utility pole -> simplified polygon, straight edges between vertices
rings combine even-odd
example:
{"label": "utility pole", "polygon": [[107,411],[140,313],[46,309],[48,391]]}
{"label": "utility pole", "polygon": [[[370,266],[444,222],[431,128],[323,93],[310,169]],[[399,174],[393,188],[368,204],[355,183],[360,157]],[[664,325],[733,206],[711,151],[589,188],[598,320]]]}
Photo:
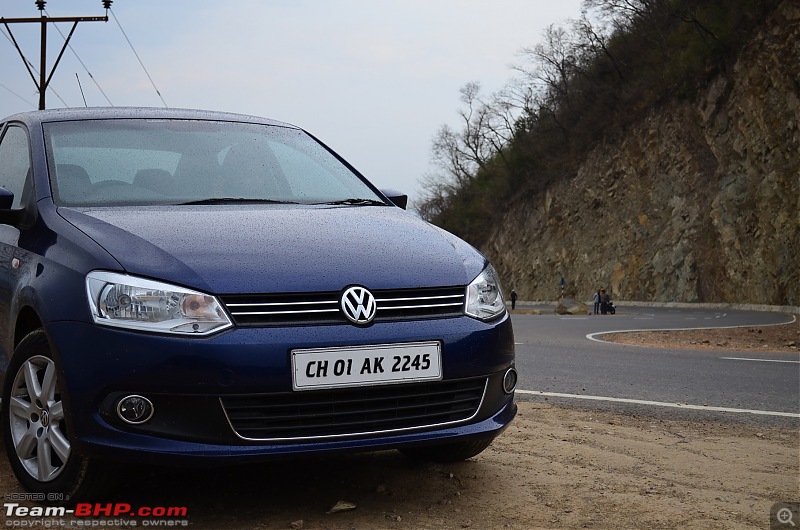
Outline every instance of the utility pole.
{"label": "utility pole", "polygon": [[[6,18],[0,17],[0,21],[6,28],[31,77],[39,92],[39,110],[45,110],[45,98],[46,90],[59,63],[79,22],[108,21],[108,16],[98,17],[49,17],[44,14],[44,7],[47,0],[35,0],[35,4],[42,13],[41,17],[23,18]],[[13,23],[39,23],[41,26],[40,59],[39,77],[38,81],[8,25]],[[47,66],[46,59],[47,23],[72,22],[73,25],[55,62],[49,75],[46,74]],[[114,0],[101,0],[106,13]]]}

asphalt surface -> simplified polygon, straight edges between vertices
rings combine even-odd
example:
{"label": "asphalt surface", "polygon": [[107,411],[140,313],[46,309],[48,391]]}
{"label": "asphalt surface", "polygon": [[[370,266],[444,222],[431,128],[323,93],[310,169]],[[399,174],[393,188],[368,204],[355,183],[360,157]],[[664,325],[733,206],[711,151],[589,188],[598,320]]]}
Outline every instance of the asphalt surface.
{"label": "asphalt surface", "polygon": [[[800,356],[796,353],[693,350],[642,347],[590,340],[587,335],[611,331],[677,329],[768,325],[791,322],[793,316],[782,313],[713,309],[684,309],[644,307],[626,307],[622,304],[615,315],[564,316],[553,314],[531,315],[513,314],[519,384],[518,399],[546,401],[563,405],[611,410],[646,411],[653,414],[696,419],[700,416],[733,421],[746,421],[780,425],[800,423]],[[656,402],[671,405],[689,405],[707,408],[699,411],[627,402],[618,399]],[[712,408],[741,409],[757,412],[712,411]],[[578,396],[590,396],[610,399],[587,399]],[[777,412],[795,416],[770,415]]]}

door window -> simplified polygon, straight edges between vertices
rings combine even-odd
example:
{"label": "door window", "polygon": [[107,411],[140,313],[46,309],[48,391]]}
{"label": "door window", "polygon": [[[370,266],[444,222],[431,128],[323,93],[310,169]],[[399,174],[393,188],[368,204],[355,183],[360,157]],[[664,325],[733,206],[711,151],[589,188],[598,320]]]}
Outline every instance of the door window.
{"label": "door window", "polygon": [[14,197],[12,208],[19,208],[21,204],[25,182],[29,178],[31,168],[29,146],[26,130],[17,126],[9,126],[0,141],[0,186],[13,193]]}

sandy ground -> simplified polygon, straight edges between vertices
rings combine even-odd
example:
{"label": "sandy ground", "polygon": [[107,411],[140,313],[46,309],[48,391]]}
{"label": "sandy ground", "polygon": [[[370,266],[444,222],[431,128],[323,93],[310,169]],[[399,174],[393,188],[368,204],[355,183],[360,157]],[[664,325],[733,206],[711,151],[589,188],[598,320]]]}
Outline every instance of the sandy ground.
{"label": "sandy ground", "polygon": [[676,331],[659,331],[628,333],[617,333],[605,334],[601,338],[609,341],[658,347],[685,349],[710,349],[723,350],[797,352],[800,344],[800,315],[795,315],[795,322],[787,325],[761,326],[748,326],[736,328],[728,328]]}
{"label": "sandy ground", "polygon": [[[795,421],[783,427],[765,427],[730,419],[669,420],[644,413],[635,415],[566,408],[531,401],[519,403],[519,415],[506,432],[482,455],[461,463],[443,465],[414,462],[395,452],[341,456],[209,471],[158,469],[127,470],[120,474],[120,487],[103,501],[142,506],[187,507],[187,516],[159,521],[212,529],[385,529],[678,528],[705,528],[712,529],[769,528],[770,509],[777,502],[800,502],[800,432]],[[732,348],[740,334],[752,348],[781,348],[797,338],[797,325],[751,331],[745,329],[688,337],[672,335],[672,346],[697,348],[697,344],[685,345],[682,341],[697,341],[706,347]],[[0,494],[9,495],[21,492],[2,454],[0,458]],[[114,526],[146,526],[147,518],[115,519],[101,516],[92,520],[98,528],[102,520]],[[40,518],[8,516],[4,508],[0,524],[10,529]],[[650,332],[625,339],[652,344],[666,344],[666,338]],[[327,513],[342,500],[344,510]]]}

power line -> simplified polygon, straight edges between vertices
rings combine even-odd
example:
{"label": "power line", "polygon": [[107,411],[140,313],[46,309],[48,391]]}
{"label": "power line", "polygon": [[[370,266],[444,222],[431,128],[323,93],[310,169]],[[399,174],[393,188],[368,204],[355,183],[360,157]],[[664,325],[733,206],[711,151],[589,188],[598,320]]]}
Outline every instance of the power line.
{"label": "power line", "polygon": [[[9,31],[9,35],[4,34],[12,43],[19,53],[39,90],[39,109],[45,109],[45,93],[54,72],[66,48],[69,47],[72,52],[107,101],[109,105],[114,106],[92,74],[69,42],[79,21],[107,21],[109,17],[66,17],[52,18],[47,12],[47,17],[41,16],[41,56],[42,66],[38,74],[40,79],[37,83],[32,63],[26,58],[15,40],[8,27],[8,23],[26,23],[39,22],[39,19],[29,18],[1,19]],[[64,44],[49,77],[45,79],[45,62],[46,22],[57,22],[68,21],[74,23],[70,35],[66,37],[56,25],[57,30],[64,40]],[[107,13],[111,11],[112,16],[150,82],[156,93],[163,103],[164,107],[168,106],[150,74],[114,12],[110,10],[111,0],[102,0]],[[51,89],[54,94],[61,100],[65,107],[69,107],[56,91]],[[40,11],[44,11],[44,1],[37,2]]]}
{"label": "power line", "polygon": [[[46,96],[47,88],[69,42],[79,22],[100,21],[107,22],[109,17],[50,17],[43,14],[39,18],[30,17],[8,18],[0,17],[0,19],[8,32],[13,44],[21,57],[39,92],[39,100],[38,109],[43,111],[46,107]],[[40,25],[40,58],[39,79],[37,80],[28,61],[10,30],[9,24],[20,24],[35,23]],[[49,74],[46,75],[47,67],[46,54],[47,46],[47,24],[57,22],[72,22],[73,26]],[[36,4],[40,11],[44,10],[45,0],[37,0]],[[108,2],[112,0],[104,0],[104,6]],[[66,107],[66,102],[59,96]]]}
{"label": "power line", "polygon": [[108,9],[114,19],[123,35],[128,43],[141,66],[151,83],[151,84],[161,100],[165,108],[169,108],[165,101],[150,75],[141,59],[136,51],[117,18],[112,9]]}
{"label": "power line", "polygon": [[[38,76],[39,72],[32,62],[25,57],[20,50],[20,54],[25,62]],[[53,93],[62,103],[66,109],[70,107],[64,100],[56,91],[54,88],[49,88]],[[32,107],[36,107],[36,105],[29,102],[21,96],[20,96],[4,85],[3,84],[3,88],[4,88],[21,99],[27,103],[31,104]],[[0,29],[0,33],[2,33],[11,44],[16,46],[13,39],[7,34],[4,30]]]}
{"label": "power line", "polygon": [[0,82],[0,86],[12,94],[32,107],[36,106],[37,105],[29,101],[5,85],[1,83]]}
{"label": "power line", "polygon": [[[98,89],[110,106],[114,106],[108,97],[92,74],[74,49],[71,44],[67,44],[69,48],[75,56],[78,61],[84,69],[89,77],[94,83]],[[64,41],[67,42],[66,38],[63,33],[58,27],[56,23],[52,24],[61,36]],[[45,13],[49,16],[49,14],[45,9]],[[85,103],[85,96],[84,101]]]}

